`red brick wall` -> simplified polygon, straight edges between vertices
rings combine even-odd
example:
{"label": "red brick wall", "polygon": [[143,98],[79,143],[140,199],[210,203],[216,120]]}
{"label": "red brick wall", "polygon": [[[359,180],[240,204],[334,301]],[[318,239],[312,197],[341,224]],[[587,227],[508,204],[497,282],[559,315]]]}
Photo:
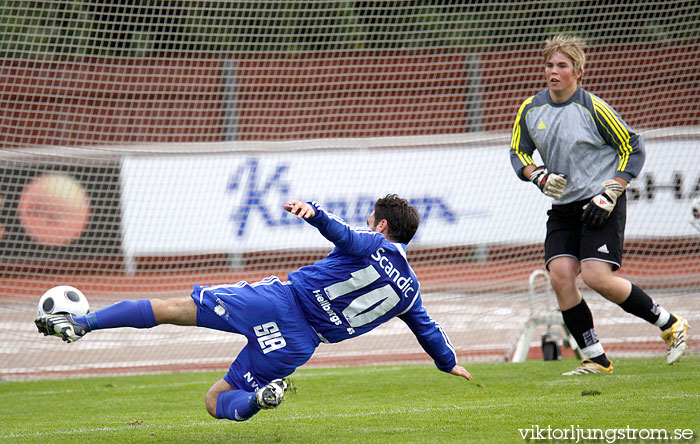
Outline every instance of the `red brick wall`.
{"label": "red brick wall", "polygon": [[[521,100],[544,88],[541,57],[537,48],[493,48],[476,56],[453,52],[436,54],[425,51],[397,53],[361,51],[345,53],[316,53],[309,55],[247,55],[167,59],[132,58],[50,62],[36,61],[11,61],[0,67],[0,111],[2,119],[0,145],[5,146],[172,142],[209,142],[225,140],[232,121],[241,140],[269,140],[337,137],[401,136],[458,133],[466,130],[509,131]],[[610,103],[633,128],[651,128],[700,124],[700,45],[667,49],[640,49],[633,47],[589,48],[584,87]]]}
{"label": "red brick wall", "polygon": [[241,133],[244,139],[279,139],[288,138],[404,136],[410,135],[464,132],[466,103],[464,92],[466,81],[464,69],[465,57],[461,54],[430,55],[423,53],[412,53],[400,56],[368,52],[324,53],[309,56],[244,59],[239,62],[238,71]]}
{"label": "red brick wall", "polygon": [[2,129],[0,143],[5,146],[20,145],[57,145],[123,143],[220,141],[220,134],[210,128],[221,128],[220,98],[221,86],[219,62],[215,60],[129,59],[93,59],[74,62],[13,61],[5,63],[0,70],[3,80],[0,90],[0,109],[2,113]]}

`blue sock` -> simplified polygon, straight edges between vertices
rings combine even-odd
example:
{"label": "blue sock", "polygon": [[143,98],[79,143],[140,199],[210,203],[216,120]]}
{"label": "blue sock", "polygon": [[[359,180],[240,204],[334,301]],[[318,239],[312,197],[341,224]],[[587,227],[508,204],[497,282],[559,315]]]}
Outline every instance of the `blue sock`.
{"label": "blue sock", "polygon": [[122,327],[145,328],[149,328],[157,325],[150,301],[150,300],[143,299],[136,301],[122,301],[84,316],[73,317],[76,322],[87,325],[89,330],[104,329]]}
{"label": "blue sock", "polygon": [[241,390],[231,390],[222,392],[217,396],[216,413],[217,418],[225,418],[236,421],[246,421],[256,414],[260,409],[255,405],[254,400],[255,393]]}

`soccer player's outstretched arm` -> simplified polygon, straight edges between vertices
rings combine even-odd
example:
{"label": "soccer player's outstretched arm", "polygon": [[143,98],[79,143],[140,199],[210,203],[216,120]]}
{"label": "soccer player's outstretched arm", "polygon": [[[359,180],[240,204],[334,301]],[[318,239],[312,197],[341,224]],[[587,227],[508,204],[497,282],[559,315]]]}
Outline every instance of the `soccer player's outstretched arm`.
{"label": "soccer player's outstretched arm", "polygon": [[322,235],[346,253],[359,256],[369,254],[376,250],[381,244],[384,237],[367,228],[352,228],[340,218],[332,214],[328,213],[319,205],[315,202],[306,202],[294,200],[284,205],[285,210],[295,215],[300,219],[304,219],[311,225],[317,228]]}
{"label": "soccer player's outstretched arm", "polygon": [[450,371],[450,374],[463,377],[468,380],[472,380],[472,377],[468,371],[463,367],[458,365],[454,365],[456,366]]}
{"label": "soccer player's outstretched arm", "polygon": [[414,334],[422,347],[434,360],[435,364],[440,370],[453,375],[463,377],[468,380],[472,379],[470,373],[463,367],[456,364],[456,355],[453,347],[447,335],[439,324],[430,318],[422,304],[419,297],[409,311],[398,317],[405,322]]}
{"label": "soccer player's outstretched arm", "polygon": [[293,200],[288,203],[284,205],[284,209],[289,212],[297,216],[298,219],[308,219],[314,217],[316,214],[315,208],[310,204],[306,202],[302,201]]}

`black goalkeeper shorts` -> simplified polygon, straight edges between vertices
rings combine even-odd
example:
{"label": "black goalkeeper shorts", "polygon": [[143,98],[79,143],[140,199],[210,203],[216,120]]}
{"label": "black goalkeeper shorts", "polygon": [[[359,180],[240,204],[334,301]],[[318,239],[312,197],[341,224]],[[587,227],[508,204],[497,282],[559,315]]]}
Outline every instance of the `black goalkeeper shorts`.
{"label": "black goalkeeper shorts", "polygon": [[611,263],[614,271],[621,267],[626,219],[626,192],[618,198],[615,208],[602,227],[595,229],[588,228],[580,221],[584,205],[588,203],[589,199],[561,205],[555,205],[548,211],[547,232],[545,243],[545,264],[548,270],[549,263],[552,259],[563,256],[574,257],[580,261],[591,260],[598,260]]}

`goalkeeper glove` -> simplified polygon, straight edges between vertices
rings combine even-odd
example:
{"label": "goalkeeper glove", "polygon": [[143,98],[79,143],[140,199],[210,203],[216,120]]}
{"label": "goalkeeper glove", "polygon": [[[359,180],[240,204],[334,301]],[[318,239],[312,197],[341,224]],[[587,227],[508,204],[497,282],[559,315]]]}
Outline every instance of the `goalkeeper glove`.
{"label": "goalkeeper glove", "polygon": [[613,210],[619,197],[626,189],[618,182],[614,180],[606,180],[603,184],[604,192],[593,197],[590,202],[583,207],[584,211],[581,218],[584,224],[591,228],[597,228],[603,225]]}
{"label": "goalkeeper glove", "polygon": [[567,181],[566,176],[562,174],[548,172],[544,166],[539,166],[530,175],[529,180],[535,184],[546,195],[558,200],[562,197]]}

